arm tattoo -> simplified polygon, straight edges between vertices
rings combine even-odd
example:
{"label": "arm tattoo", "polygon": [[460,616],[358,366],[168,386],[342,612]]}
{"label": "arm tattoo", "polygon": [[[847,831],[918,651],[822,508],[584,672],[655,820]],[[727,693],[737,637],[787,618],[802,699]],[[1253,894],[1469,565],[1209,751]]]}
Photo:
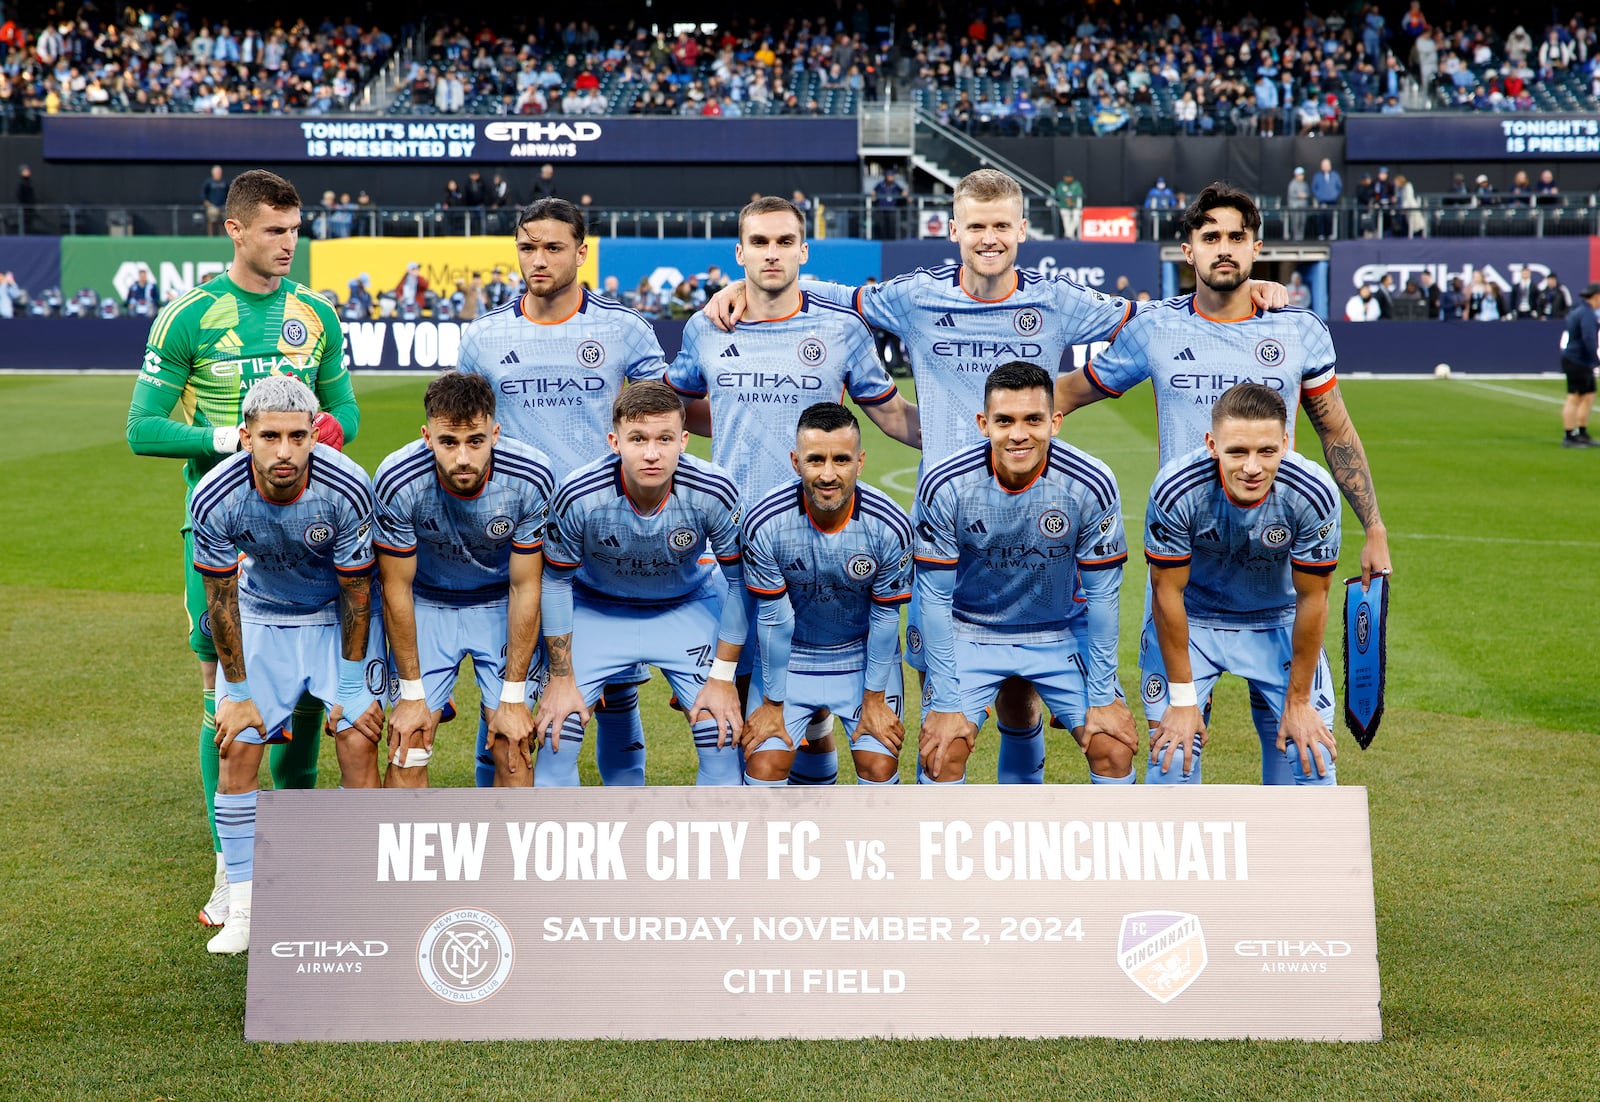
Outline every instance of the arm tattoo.
{"label": "arm tattoo", "polygon": [[1336,387],[1323,394],[1307,398],[1303,403],[1309,419],[1321,439],[1331,475],[1363,527],[1368,528],[1382,523],[1368,461],[1360,440]]}
{"label": "arm tattoo", "polygon": [[545,638],[548,652],[549,669],[551,676],[571,676],[573,672],[571,661],[571,634]]}
{"label": "arm tattoo", "polygon": [[246,677],[238,596],[238,574],[225,577],[205,576],[203,581],[213,640],[225,679],[232,682],[241,682]]}
{"label": "arm tattoo", "polygon": [[345,660],[358,660],[366,657],[367,641],[371,612],[371,579],[369,575],[340,576],[341,651]]}

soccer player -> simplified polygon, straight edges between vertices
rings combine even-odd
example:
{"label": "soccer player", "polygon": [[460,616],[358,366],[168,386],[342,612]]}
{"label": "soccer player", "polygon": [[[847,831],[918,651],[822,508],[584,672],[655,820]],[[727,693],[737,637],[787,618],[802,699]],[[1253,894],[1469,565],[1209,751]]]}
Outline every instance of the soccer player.
{"label": "soccer player", "polygon": [[[581,467],[560,484],[547,523],[541,611],[550,673],[534,723],[540,745],[535,770],[536,786],[570,786],[578,784],[577,759],[589,710],[605,685],[642,664],[660,667],[679,699],[693,701],[687,712],[699,758],[698,785],[736,785],[741,782],[736,739],[742,718],[733,673],[749,629],[740,561],[741,507],[736,486],[719,467],[682,453],[687,440],[682,402],[665,382],[641,382],[625,388],[614,403],[611,456]],[[708,540],[724,577],[700,554]]]}
{"label": "soccer player", "polygon": [[[919,783],[962,783],[979,726],[1002,683],[1013,675],[1031,683],[1054,713],[1064,719],[1087,756],[1092,782],[1132,784],[1137,735],[1117,685],[1118,590],[1127,553],[1116,480],[1105,464],[1053,437],[1062,416],[1052,408],[1052,378],[1043,367],[1018,361],[997,367],[986,379],[984,408],[975,419],[986,440],[963,448],[929,469],[920,482],[913,514],[929,702],[919,738]],[[1042,760],[1004,779],[1027,783],[1042,775]]]}
{"label": "soccer player", "polygon": [[[1001,363],[1022,360],[1046,365],[1058,389],[1057,368],[1071,346],[1113,340],[1134,311],[1132,302],[1085,287],[1064,276],[1049,277],[1016,266],[1019,247],[1028,236],[1022,187],[1008,174],[983,168],[964,177],[955,190],[950,235],[959,250],[960,263],[916,270],[882,283],[857,288],[834,284],[803,284],[814,296],[854,307],[871,326],[892,333],[904,343],[915,378],[922,437],[922,472],[974,441],[973,417],[984,405],[984,378]],[[999,775],[1011,780],[1043,760],[1043,725],[1037,696],[1019,680],[1007,684],[994,705],[1001,738]],[[706,310],[725,329],[744,307],[742,283],[717,296]],[[907,661],[920,671],[924,666],[917,597],[908,616]],[[1252,289],[1269,306],[1287,301],[1281,284],[1255,284]]]}
{"label": "soccer player", "polygon": [[532,717],[526,700],[530,681],[536,687],[543,527],[555,483],[546,458],[534,448],[500,436],[494,391],[484,377],[451,371],[436,377],[425,390],[422,438],[393,452],[380,466],[374,480],[377,515],[377,551],[385,621],[400,694],[389,719],[391,760],[384,779],[387,787],[426,787],[435,733],[464,657],[471,655],[484,710],[497,787],[531,785]]}
{"label": "soccer player", "polygon": [[[517,258],[527,291],[464,328],[459,361],[460,371],[484,375],[496,390],[499,417],[505,437],[533,446],[545,454],[558,482],[580,467],[606,454],[612,404],[626,382],[661,379],[667,367],[654,327],[639,314],[586,290],[576,276],[587,254],[585,217],[574,204],[559,198],[541,198],[519,211],[514,228]],[[597,711],[597,762],[606,784],[642,784],[644,735],[638,707],[637,684],[648,678],[641,670],[608,685]],[[494,764],[488,751],[486,724],[480,723],[477,778],[480,786],[493,784]]]}
{"label": "soccer player", "polygon": [[[1258,381],[1279,391],[1289,407],[1302,405],[1319,436],[1332,476],[1366,532],[1360,563],[1363,583],[1392,569],[1387,540],[1365,451],[1338,389],[1335,353],[1325,324],[1312,312],[1293,308],[1261,314],[1248,293],[1250,269],[1260,250],[1260,213],[1250,195],[1221,183],[1206,187],[1186,211],[1181,226],[1184,254],[1197,273],[1196,291],[1141,310],[1114,344],[1099,353],[1090,365],[1065,377],[1057,393],[1058,406],[1067,414],[1105,397],[1118,397],[1146,378],[1151,379],[1157,412],[1160,464],[1166,463],[1203,445],[1212,406],[1226,390],[1241,381]],[[1278,725],[1263,697],[1252,691],[1251,706],[1263,748],[1275,743]],[[1263,757],[1266,783],[1290,784],[1279,755]],[[1148,632],[1140,643],[1144,652],[1156,646]],[[1287,425],[1293,447],[1294,421]],[[1158,704],[1146,696],[1147,709]]]}
{"label": "soccer player", "polygon": [[[702,311],[685,325],[682,347],[667,372],[667,381],[687,399],[709,398],[713,460],[729,472],[745,501],[753,501],[793,476],[791,444],[796,409],[848,394],[887,435],[911,447],[921,447],[917,407],[908,403],[885,371],[872,332],[855,311],[802,292],[798,280],[808,255],[804,217],[789,199],[769,195],[754,200],[741,211],[736,259],[745,270],[746,310],[732,333],[722,333]],[[789,776],[794,783],[827,784],[837,779],[837,756],[832,741],[833,715],[825,710],[815,717]],[[754,647],[743,652],[747,666],[755,660]]]}
{"label": "soccer player", "polygon": [[899,644],[899,606],[909,600],[913,541],[910,519],[890,497],[858,480],[865,459],[858,422],[848,409],[831,401],[810,406],[800,415],[791,462],[798,477],[773,489],[747,512],[744,531],[744,584],[760,600],[755,636],[759,642],[761,703],[747,718],[741,740],[747,755],[743,782],[754,786],[786,783],[799,738],[818,707],[842,716],[860,784],[898,784],[897,757],[904,736],[902,671]]}
{"label": "soccer player", "polygon": [[234,954],[248,949],[258,780],[263,744],[292,738],[289,719],[305,692],[329,704],[343,787],[375,787],[384,713],[375,696],[387,679],[380,630],[371,608],[373,496],[364,470],[335,449],[319,444],[314,421],[319,406],[310,388],[294,377],[280,376],[258,382],[243,399],[238,453],[213,469],[196,486],[190,505],[196,568],[201,572],[224,686],[215,715],[221,768],[216,804],[230,893],[227,923],[207,945],[211,953]]}
{"label": "soccer player", "polygon": [[1265,701],[1276,724],[1275,743],[1262,749],[1283,759],[1281,769],[1263,770],[1264,782],[1321,785],[1335,784],[1334,693],[1322,642],[1328,614],[1328,596],[1340,542],[1340,505],[1332,478],[1320,467],[1290,450],[1286,406],[1274,386],[1244,382],[1225,391],[1214,405],[1204,446],[1164,464],[1154,480],[1145,517],[1146,556],[1151,568],[1152,611],[1147,631],[1158,643],[1142,652],[1141,672],[1152,733],[1147,783],[1199,783],[1206,728],[1198,706],[1224,671],[1243,677]]}
{"label": "soccer player", "polygon": [[[153,322],[127,418],[127,439],[135,454],[185,459],[184,476],[190,495],[203,474],[240,448],[241,401],[259,380],[291,374],[312,386],[323,411],[316,418],[319,440],[336,448],[357,437],[359,412],[348,372],[343,365],[342,334],[335,312],[322,296],[288,278],[300,227],[300,199],[291,183],[269,172],[255,169],[238,175],[227,190],[225,228],[233,243],[233,260],[226,272],[167,305]],[[200,772],[217,861],[212,897],[198,914],[202,925],[220,926],[226,917],[228,891],[213,807],[219,769],[214,727],[216,656],[202,583],[195,570],[192,534],[184,523],[185,603],[190,622],[189,645],[200,661],[204,713],[199,735]],[[294,713],[294,741],[274,746],[270,756],[274,785],[280,788],[314,788],[322,718],[320,702],[308,697]]]}

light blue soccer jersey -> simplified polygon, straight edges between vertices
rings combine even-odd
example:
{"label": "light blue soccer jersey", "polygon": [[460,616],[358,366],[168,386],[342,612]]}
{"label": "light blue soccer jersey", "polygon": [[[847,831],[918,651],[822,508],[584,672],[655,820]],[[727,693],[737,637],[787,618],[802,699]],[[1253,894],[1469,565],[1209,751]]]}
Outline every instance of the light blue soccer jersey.
{"label": "light blue soccer jersey", "polygon": [[498,417],[504,435],[543,450],[557,479],[607,453],[606,436],[611,427],[611,406],[625,382],[662,379],[667,365],[651,324],[634,311],[584,290],[576,313],[557,323],[534,323],[523,314],[520,297],[468,324],[463,331],[459,359],[459,370],[484,376],[496,388]]}
{"label": "light blue soccer jersey", "polygon": [[1059,440],[1052,440],[1047,462],[1035,480],[1021,491],[1009,491],[995,478],[989,441],[968,446],[927,472],[919,486],[913,514],[918,570],[954,570],[953,611],[956,637],[995,642],[1047,642],[1062,639],[1084,611],[1080,598],[1078,572],[1118,569],[1128,558],[1117,484],[1107,465]]}
{"label": "light blue soccer jersey", "polygon": [[376,547],[386,554],[417,557],[413,591],[417,597],[447,605],[466,606],[507,599],[510,555],[538,553],[543,548],[543,526],[555,483],[546,458],[539,450],[504,437],[493,448],[488,472],[478,492],[470,498],[458,495],[440,482],[432,450],[420,439],[399,449],[382,461],[374,480],[377,522]]}
{"label": "light blue soccer jersey", "polygon": [[1159,460],[1164,463],[1202,446],[1211,424],[1212,406],[1228,388],[1243,382],[1259,382],[1277,389],[1289,411],[1290,447],[1294,442],[1294,413],[1303,397],[1321,394],[1336,385],[1336,357],[1326,325],[1312,311],[1293,308],[1254,315],[1235,322],[1214,321],[1197,311],[1192,293],[1141,308],[1113,343],[1094,358],[1084,371],[1090,383],[1107,396],[1118,397],[1146,378],[1152,380],[1158,416]]}
{"label": "light blue soccer jersey", "polygon": [[[871,671],[866,687],[881,692],[889,660],[897,664],[899,606],[910,599],[913,539],[909,518],[890,497],[863,483],[857,483],[851,508],[842,526],[832,532],[821,529],[810,515],[800,480],[795,479],[773,490],[749,509],[744,528],[744,585],[761,601],[787,601],[792,608],[793,626],[788,669],[798,672],[836,672],[861,669],[868,664],[868,639],[876,617],[883,617],[888,653],[874,656],[886,669]],[[776,691],[774,699],[787,699]]]}
{"label": "light blue soccer jersey", "polygon": [[1340,543],[1340,500],[1333,480],[1321,467],[1293,452],[1287,453],[1264,500],[1251,507],[1234,504],[1221,481],[1218,464],[1203,447],[1162,466],[1153,483],[1145,521],[1145,554],[1153,565],[1190,566],[1184,604],[1192,625],[1228,628],[1260,628],[1293,624],[1296,611],[1291,570],[1327,575],[1335,569]]}
{"label": "light blue soccer jersey", "polygon": [[[694,596],[712,581],[713,563],[701,560],[707,540],[729,581],[742,585],[740,528],[742,509],[737,489],[722,468],[686,454],[681,456],[671,490],[660,507],[648,515],[640,514],[625,491],[620,456],[612,455],[583,466],[563,480],[552,502],[545,533],[545,570],[571,577],[575,594],[585,601],[643,607],[673,604]],[[557,626],[546,623],[546,634],[561,634]]]}
{"label": "light blue soccer jersey", "polygon": [[239,602],[241,618],[262,624],[338,623],[339,575],[361,575],[370,572],[374,564],[372,538],[374,498],[365,470],[331,446],[316,444],[311,457],[307,485],[297,499],[284,505],[269,501],[256,489],[249,452],[237,452],[207,473],[197,485],[190,504],[197,570],[206,576],[225,577],[240,571]]}
{"label": "light blue soccer jersey", "polygon": [[974,415],[983,409],[983,386],[992,369],[1015,359],[1037,364],[1056,375],[1065,352],[1073,345],[1112,340],[1133,312],[1129,301],[1090,289],[1064,277],[1046,278],[1034,271],[1018,269],[1015,289],[1002,299],[991,301],[974,298],[963,286],[961,266],[954,264],[909,272],[884,283],[857,288],[833,284],[805,284],[810,290],[853,306],[870,325],[893,333],[905,343],[915,378],[922,426],[923,471],[980,438]]}
{"label": "light blue soccer jersey", "polygon": [[854,311],[802,292],[799,312],[776,320],[739,323],[732,334],[720,331],[702,314],[695,315],[685,326],[682,348],[667,371],[667,381],[687,399],[709,396],[713,429],[712,456],[731,476],[750,501],[794,476],[790,457],[800,413],[816,402],[841,401],[846,393],[861,407],[891,400],[898,391],[879,360],[872,332]]}

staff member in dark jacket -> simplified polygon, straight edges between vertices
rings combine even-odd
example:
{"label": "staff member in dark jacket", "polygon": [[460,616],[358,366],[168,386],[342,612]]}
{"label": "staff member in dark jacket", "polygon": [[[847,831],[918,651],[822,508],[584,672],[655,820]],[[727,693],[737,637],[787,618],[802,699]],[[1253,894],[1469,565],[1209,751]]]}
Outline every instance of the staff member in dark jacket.
{"label": "staff member in dark jacket", "polygon": [[1574,305],[1567,316],[1562,359],[1562,366],[1567,378],[1567,394],[1563,407],[1564,447],[1597,447],[1587,432],[1588,418],[1594,402],[1596,389],[1595,368],[1600,365],[1600,330],[1596,312],[1600,307],[1600,283],[1591,282],[1582,290],[1580,303]]}

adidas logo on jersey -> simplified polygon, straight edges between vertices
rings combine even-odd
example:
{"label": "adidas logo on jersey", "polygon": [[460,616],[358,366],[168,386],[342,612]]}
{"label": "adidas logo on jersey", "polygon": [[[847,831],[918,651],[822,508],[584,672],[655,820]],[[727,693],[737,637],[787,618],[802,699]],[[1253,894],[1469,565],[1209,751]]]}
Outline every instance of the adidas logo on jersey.
{"label": "adidas logo on jersey", "polygon": [[976,520],[971,524],[965,527],[967,532],[978,534],[987,534],[987,528],[981,518]]}
{"label": "adidas logo on jersey", "polygon": [[436,532],[440,532],[440,527],[436,519],[429,517],[420,524],[421,528],[428,531]]}
{"label": "adidas logo on jersey", "polygon": [[620,542],[615,535],[608,534],[598,541],[601,545],[614,548],[620,547]]}
{"label": "adidas logo on jersey", "polygon": [[520,361],[515,350],[510,350],[500,362],[502,364],[519,364]]}
{"label": "adidas logo on jersey", "polygon": [[955,322],[952,313],[946,312],[936,320],[935,325],[939,327],[947,327],[951,328],[955,327]]}
{"label": "adidas logo on jersey", "polygon": [[1196,358],[1191,349],[1186,346],[1182,351],[1172,358],[1179,361],[1195,361]]}
{"label": "adidas logo on jersey", "polygon": [[806,565],[803,559],[798,558],[786,566],[785,570],[796,572],[804,572],[806,569]]}
{"label": "adidas logo on jersey", "polygon": [[740,355],[735,344],[731,344],[721,353],[719,358],[738,358]]}

